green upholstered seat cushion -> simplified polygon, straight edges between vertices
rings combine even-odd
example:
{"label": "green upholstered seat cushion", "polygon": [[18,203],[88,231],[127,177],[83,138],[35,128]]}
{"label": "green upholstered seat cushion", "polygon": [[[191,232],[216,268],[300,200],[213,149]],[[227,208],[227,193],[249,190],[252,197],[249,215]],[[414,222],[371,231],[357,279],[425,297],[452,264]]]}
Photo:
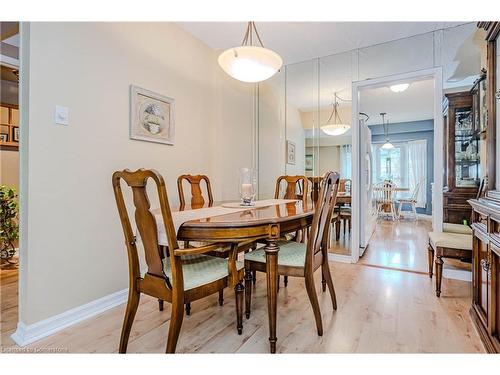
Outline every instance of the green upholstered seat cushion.
{"label": "green upholstered seat cushion", "polygon": [[[306,244],[302,243],[295,242],[289,241],[280,241],[277,243],[279,247],[278,260],[278,266],[305,267]],[[266,257],[264,247],[245,254],[245,260],[256,262],[265,263],[266,261]]]}
{"label": "green upholstered seat cushion", "polygon": [[466,250],[472,250],[472,235],[468,234],[451,233],[437,232],[429,232],[429,241],[432,247],[435,249],[438,247],[443,247],[455,249]]}
{"label": "green upholstered seat cushion", "polygon": [[[209,256],[201,254],[202,255],[191,255],[183,256],[183,268],[184,290],[189,290],[212,282],[226,277],[229,275],[228,266],[228,259]],[[172,283],[171,267],[170,258],[164,258],[163,265],[165,274],[169,277]],[[243,262],[236,261],[237,270],[241,270],[244,266]]]}

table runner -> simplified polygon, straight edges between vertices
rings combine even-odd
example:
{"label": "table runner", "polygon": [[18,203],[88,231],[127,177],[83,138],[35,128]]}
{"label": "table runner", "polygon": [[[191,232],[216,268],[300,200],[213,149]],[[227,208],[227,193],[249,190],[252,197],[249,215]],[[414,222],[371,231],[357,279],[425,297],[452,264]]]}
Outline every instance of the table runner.
{"label": "table runner", "polygon": [[[262,208],[276,205],[296,202],[299,200],[291,199],[267,199],[265,200],[255,201],[255,206],[245,207],[244,206],[232,208],[217,206],[181,211],[172,212],[172,217],[176,234],[180,227],[187,221],[203,219],[210,217],[219,216],[245,210]],[[160,209],[156,209],[151,211],[154,215],[157,224],[158,238],[159,245],[168,246],[168,240]],[[139,232],[136,230],[138,240],[140,240]]]}

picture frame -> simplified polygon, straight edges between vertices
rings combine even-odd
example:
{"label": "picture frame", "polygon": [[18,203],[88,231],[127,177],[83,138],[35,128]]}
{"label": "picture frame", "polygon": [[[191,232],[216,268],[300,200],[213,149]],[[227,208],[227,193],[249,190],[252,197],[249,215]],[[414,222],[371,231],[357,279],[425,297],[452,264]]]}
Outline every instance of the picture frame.
{"label": "picture frame", "polygon": [[286,163],[291,165],[295,165],[296,161],[295,144],[294,142],[287,140],[286,143]]}
{"label": "picture frame", "polygon": [[5,133],[0,133],[0,141],[3,142],[8,142],[9,140],[9,134]]}
{"label": "picture frame", "polygon": [[130,85],[130,112],[129,135],[130,139],[159,143],[170,145],[174,145],[175,133],[175,100],[171,98],[140,87],[134,85]]}
{"label": "picture frame", "polygon": [[12,138],[14,142],[19,142],[20,136],[19,131],[19,127],[13,127],[13,131]]}
{"label": "picture frame", "polygon": [[314,154],[306,154],[305,157],[305,171],[308,172],[312,172],[314,169]]}

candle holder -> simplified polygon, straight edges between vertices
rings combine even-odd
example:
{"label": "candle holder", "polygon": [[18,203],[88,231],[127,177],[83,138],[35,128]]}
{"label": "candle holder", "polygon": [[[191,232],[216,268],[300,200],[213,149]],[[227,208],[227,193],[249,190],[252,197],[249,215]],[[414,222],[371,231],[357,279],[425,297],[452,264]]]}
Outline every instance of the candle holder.
{"label": "candle holder", "polygon": [[252,206],[254,205],[253,201],[255,197],[256,193],[257,182],[256,173],[254,169],[250,168],[241,168],[239,175],[239,189],[241,200],[240,206]]}

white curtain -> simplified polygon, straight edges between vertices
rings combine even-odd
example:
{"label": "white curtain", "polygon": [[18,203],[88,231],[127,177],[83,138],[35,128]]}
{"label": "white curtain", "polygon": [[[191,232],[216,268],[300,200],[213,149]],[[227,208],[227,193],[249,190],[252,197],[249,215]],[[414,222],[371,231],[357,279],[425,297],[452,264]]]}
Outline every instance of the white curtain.
{"label": "white curtain", "polygon": [[351,179],[351,171],[352,149],[352,145],[342,145],[340,149],[340,178]]}
{"label": "white curtain", "polygon": [[427,176],[427,144],[426,140],[408,141],[409,171],[409,183],[410,193],[411,195],[419,182],[420,182],[420,188],[417,195],[417,207],[425,208],[426,204]]}

